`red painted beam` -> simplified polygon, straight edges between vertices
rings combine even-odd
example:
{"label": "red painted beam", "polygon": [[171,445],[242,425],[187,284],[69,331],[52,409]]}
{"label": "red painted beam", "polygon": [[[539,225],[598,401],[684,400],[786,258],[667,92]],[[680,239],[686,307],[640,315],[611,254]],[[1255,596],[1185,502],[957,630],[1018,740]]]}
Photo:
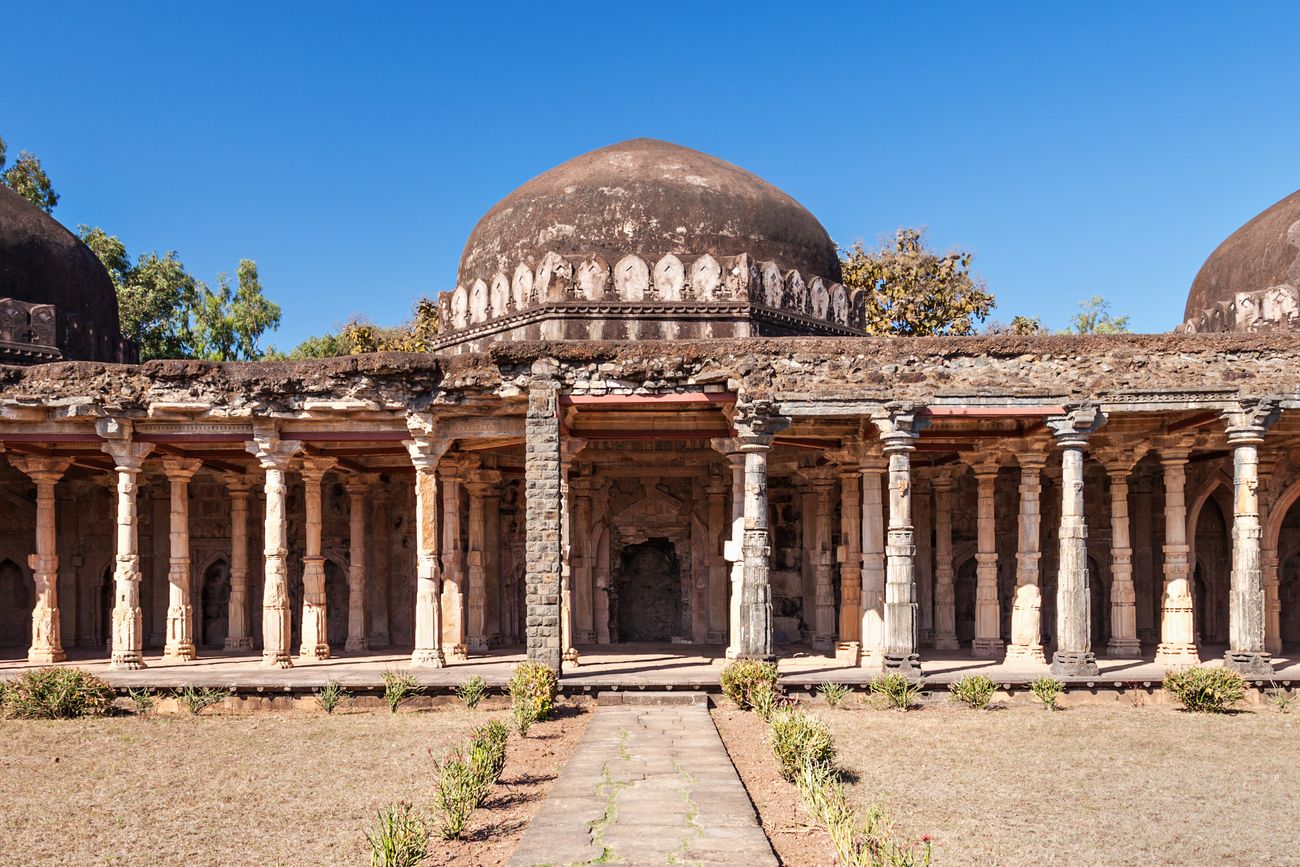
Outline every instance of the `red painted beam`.
{"label": "red painted beam", "polygon": [[726,392],[692,392],[649,395],[560,395],[559,400],[560,404],[565,406],[610,405],[639,405],[654,404],[658,405],[734,403],[737,399],[735,394]]}
{"label": "red painted beam", "polygon": [[934,406],[922,408],[921,413],[935,417],[969,417],[974,418],[1019,417],[1029,417],[1063,415],[1066,411],[1066,407],[1053,405],[1036,405],[1032,406],[1006,406],[1002,407],[990,406],[965,407],[959,406]]}

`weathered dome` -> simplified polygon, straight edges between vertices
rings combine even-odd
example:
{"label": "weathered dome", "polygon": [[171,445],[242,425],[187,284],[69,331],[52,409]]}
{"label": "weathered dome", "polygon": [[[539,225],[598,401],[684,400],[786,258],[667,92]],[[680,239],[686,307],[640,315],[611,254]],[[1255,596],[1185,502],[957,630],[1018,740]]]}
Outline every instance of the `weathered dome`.
{"label": "weathered dome", "polygon": [[1251,331],[1295,327],[1297,323],[1295,303],[1300,291],[1300,193],[1299,189],[1256,216],[1223,241],[1206,260],[1193,282],[1188,298],[1184,317],[1190,329],[1200,331]]}
{"label": "weathered dome", "polygon": [[461,260],[458,284],[469,288],[477,278],[490,283],[495,273],[511,274],[520,263],[535,267],[549,251],[564,256],[600,256],[612,264],[630,253],[653,263],[665,255],[725,257],[746,254],[758,260],[772,260],[782,269],[839,282],[841,272],[835,246],[818,220],[793,198],[748,171],[704,153],[662,141],[639,138],[580,155],[528,181],[489,210],[469,236]]}
{"label": "weathered dome", "polygon": [[[122,341],[116,295],[111,279],[95,255],[82,241],[46,213],[11,190],[0,186],[0,300],[8,300],[0,317],[0,341],[9,344],[32,343],[56,351],[56,357],[98,360],[121,360]],[[25,360],[47,360],[48,355],[39,352]],[[8,360],[23,361],[17,354]]]}

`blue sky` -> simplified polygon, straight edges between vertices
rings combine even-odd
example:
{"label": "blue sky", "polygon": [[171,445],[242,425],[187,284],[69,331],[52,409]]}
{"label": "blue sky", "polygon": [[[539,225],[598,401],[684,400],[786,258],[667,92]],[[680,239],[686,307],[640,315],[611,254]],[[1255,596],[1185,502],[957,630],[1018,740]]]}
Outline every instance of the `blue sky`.
{"label": "blue sky", "polygon": [[452,288],[463,241],[483,211],[527,178],[586,150],[639,135],[669,139],[738,163],[783,188],[815,213],[839,243],[875,239],[901,225],[926,225],[936,247],[967,247],[999,302],[996,319],[1025,313],[1062,326],[1082,298],[1102,294],[1141,331],[1167,331],[1180,321],[1187,288],[1205,256],[1239,224],[1300,186],[1300,4],[844,4],[345,4],[8,3],[0,64],[0,136],[41,156],[64,198],[54,215],[66,224],[102,224],[136,251],[176,249],[193,272],[210,281],[246,256],[257,260],[268,295],[283,305],[284,322],[271,342],[283,349],[361,313],[382,324],[401,320],[417,296]]}

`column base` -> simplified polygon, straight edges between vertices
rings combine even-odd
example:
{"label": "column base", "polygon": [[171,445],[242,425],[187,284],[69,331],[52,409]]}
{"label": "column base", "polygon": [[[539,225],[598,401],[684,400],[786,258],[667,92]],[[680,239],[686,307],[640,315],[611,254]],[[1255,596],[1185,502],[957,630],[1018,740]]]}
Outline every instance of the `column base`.
{"label": "column base", "polygon": [[837,661],[855,667],[860,664],[860,660],[861,652],[859,643],[855,641],[837,642],[835,649],[835,657]]}
{"label": "column base", "polygon": [[1051,673],[1055,676],[1078,677],[1092,677],[1099,675],[1099,669],[1096,663],[1095,656],[1091,651],[1083,652],[1070,652],[1057,650],[1053,656],[1050,668]]}
{"label": "column base", "polygon": [[1247,678],[1258,678],[1262,677],[1271,678],[1276,674],[1269,653],[1261,651],[1234,651],[1230,650],[1225,654],[1224,661],[1225,667],[1238,673]]}
{"label": "column base", "polygon": [[115,653],[111,656],[109,670],[139,670],[147,667],[140,654],[131,652]]}
{"label": "column base", "polygon": [[299,655],[301,659],[317,661],[327,660],[331,658],[331,651],[328,644],[318,644],[314,646],[303,646],[300,648]]}
{"label": "column base", "polygon": [[[726,640],[726,632],[711,630],[706,633],[706,643],[711,644],[724,644]],[[594,637],[592,643],[595,643]]]}
{"label": "column base", "polygon": [[443,659],[468,660],[468,646],[464,643],[457,644],[444,644],[442,648]]}
{"label": "column base", "polygon": [[293,661],[287,652],[272,652],[263,654],[261,668],[269,668],[288,669],[293,667]]}
{"label": "column base", "polygon": [[46,664],[57,663],[66,661],[66,654],[62,649],[48,648],[43,648],[39,649],[33,648],[28,651],[27,658],[28,662]]}
{"label": "column base", "polygon": [[469,638],[468,647],[469,652],[480,653],[485,652],[489,650],[489,643],[486,637],[479,637],[475,636]]}
{"label": "column base", "polygon": [[1157,648],[1155,663],[1166,668],[1181,668],[1198,666],[1201,662],[1196,645],[1189,643],[1160,643]]}
{"label": "column base", "polygon": [[972,656],[977,658],[996,659],[1002,659],[1005,655],[1005,646],[1002,640],[997,638],[976,638],[972,644]]}
{"label": "column base", "polygon": [[1042,644],[1033,644],[1023,645],[1011,644],[1006,647],[1005,662],[1025,662],[1039,664],[1046,664],[1047,660]]}
{"label": "column base", "polygon": [[594,630],[583,630],[579,631],[575,630],[574,635],[574,644],[594,644],[596,641],[596,635]]}
{"label": "column base", "polygon": [[1141,646],[1139,641],[1134,638],[1120,639],[1112,638],[1108,643],[1106,652],[1108,656],[1119,658],[1141,658]]}
{"label": "column base", "polygon": [[369,641],[363,637],[356,639],[348,639],[345,645],[345,652],[352,653],[365,651],[369,649]]}
{"label": "column base", "polygon": [[410,665],[414,668],[442,668],[446,666],[446,661],[443,651],[434,649],[416,649],[412,654]]}
{"label": "column base", "polygon": [[740,652],[738,648],[732,646],[728,646],[725,651],[724,655],[726,659],[731,660],[736,659],[740,657]]}
{"label": "column base", "polygon": [[884,659],[882,651],[880,647],[860,647],[859,656],[859,667],[866,669],[881,669],[883,665]]}
{"label": "column base", "polygon": [[579,654],[575,647],[569,647],[563,652],[562,661],[570,664],[575,667],[579,666]]}
{"label": "column base", "polygon": [[933,647],[937,650],[952,650],[959,649],[960,645],[957,639],[954,635],[940,635],[936,634],[933,641]]}
{"label": "column base", "polygon": [[196,649],[193,644],[180,644],[165,647],[162,655],[164,660],[173,661],[194,661],[197,657]]}
{"label": "column base", "polygon": [[893,654],[885,652],[882,656],[882,673],[889,674],[900,674],[911,680],[919,680],[921,676],[921,666],[918,653],[904,654]]}
{"label": "column base", "polygon": [[814,635],[812,642],[812,648],[818,650],[831,650],[835,648],[836,644],[834,636],[830,635]]}
{"label": "column base", "polygon": [[253,646],[252,637],[232,638],[227,637],[224,642],[223,649],[229,651],[251,650]]}

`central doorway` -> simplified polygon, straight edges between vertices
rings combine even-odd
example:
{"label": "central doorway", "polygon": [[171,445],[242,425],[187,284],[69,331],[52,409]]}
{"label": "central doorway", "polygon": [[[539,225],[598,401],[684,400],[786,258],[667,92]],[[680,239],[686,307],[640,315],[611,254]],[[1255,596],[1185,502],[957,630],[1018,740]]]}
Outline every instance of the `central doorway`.
{"label": "central doorway", "polygon": [[661,538],[627,546],[622,551],[621,566],[616,584],[618,640],[622,642],[667,642],[680,635],[681,587],[680,569],[674,546],[670,540]]}

